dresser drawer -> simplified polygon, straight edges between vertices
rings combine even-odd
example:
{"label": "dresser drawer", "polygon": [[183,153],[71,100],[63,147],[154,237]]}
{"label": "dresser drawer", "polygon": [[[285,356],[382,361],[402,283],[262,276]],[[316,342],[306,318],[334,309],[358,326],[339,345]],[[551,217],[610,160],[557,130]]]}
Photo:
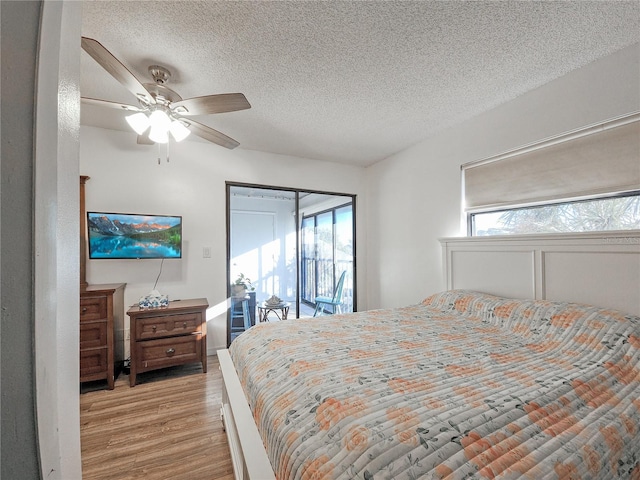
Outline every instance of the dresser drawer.
{"label": "dresser drawer", "polygon": [[91,348],[107,346],[107,321],[88,322],[85,322],[80,325],[80,349],[83,350],[89,348]]}
{"label": "dresser drawer", "polygon": [[162,338],[172,336],[185,335],[200,331],[202,320],[201,313],[185,313],[181,314],[158,316],[147,318],[139,318],[136,322],[136,331],[135,336],[136,340],[142,340]]}
{"label": "dresser drawer", "polygon": [[80,354],[80,381],[85,381],[100,378],[105,378],[108,370],[107,353],[108,352],[106,347],[102,348],[92,349],[81,351]]}
{"label": "dresser drawer", "polygon": [[183,336],[139,342],[136,345],[139,370],[147,370],[185,363],[198,362],[201,358],[201,335],[187,335]]}
{"label": "dresser drawer", "polygon": [[107,319],[108,312],[107,303],[107,296],[97,296],[95,297],[84,297],[80,298],[80,322],[87,321],[91,321],[103,319]]}

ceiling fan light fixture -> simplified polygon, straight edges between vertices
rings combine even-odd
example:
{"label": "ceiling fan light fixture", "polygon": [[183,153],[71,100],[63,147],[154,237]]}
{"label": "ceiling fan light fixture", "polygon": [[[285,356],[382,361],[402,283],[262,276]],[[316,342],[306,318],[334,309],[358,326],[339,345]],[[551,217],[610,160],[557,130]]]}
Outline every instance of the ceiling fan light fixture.
{"label": "ceiling fan light fixture", "polygon": [[157,109],[148,114],[141,112],[127,116],[126,119],[133,130],[139,135],[143,135],[150,126],[149,139],[157,143],[169,143],[169,132],[178,143],[183,140],[191,133],[187,123],[168,115],[164,110]]}
{"label": "ceiling fan light fixture", "polygon": [[151,129],[149,134],[149,138],[156,143],[168,143],[169,140],[168,135],[169,129],[171,125],[171,120],[167,114],[162,110],[158,109],[151,112],[149,118]]}
{"label": "ceiling fan light fixture", "polygon": [[150,125],[149,117],[142,112],[137,113],[133,114],[126,117],[126,120],[131,127],[138,135],[142,135],[146,131]]}
{"label": "ceiling fan light fixture", "polygon": [[174,119],[171,123],[170,127],[170,131],[175,140],[179,142],[185,139],[191,133],[188,127],[184,123],[179,120]]}
{"label": "ceiling fan light fixture", "polygon": [[168,134],[168,130],[152,125],[151,129],[149,133],[149,139],[156,143],[168,143],[169,139]]}
{"label": "ceiling fan light fixture", "polygon": [[152,111],[149,117],[150,123],[152,128],[161,129],[165,131],[168,131],[171,123],[171,119],[169,117],[163,110],[159,109]]}

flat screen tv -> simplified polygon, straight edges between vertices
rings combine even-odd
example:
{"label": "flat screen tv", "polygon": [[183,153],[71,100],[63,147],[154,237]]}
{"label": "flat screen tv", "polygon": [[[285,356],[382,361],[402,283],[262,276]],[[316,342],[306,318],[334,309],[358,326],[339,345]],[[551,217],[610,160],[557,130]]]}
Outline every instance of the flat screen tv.
{"label": "flat screen tv", "polygon": [[182,216],[176,216],[114,213],[96,212],[87,212],[88,248],[90,259],[143,259],[166,258],[182,258]]}

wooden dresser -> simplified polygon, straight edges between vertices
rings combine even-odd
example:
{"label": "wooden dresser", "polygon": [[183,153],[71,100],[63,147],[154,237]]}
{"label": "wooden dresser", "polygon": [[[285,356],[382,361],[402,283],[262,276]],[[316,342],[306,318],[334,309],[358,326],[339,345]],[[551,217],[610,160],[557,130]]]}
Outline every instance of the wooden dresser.
{"label": "wooden dresser", "polygon": [[130,386],[135,386],[137,374],[148,371],[171,366],[198,362],[202,363],[203,373],[207,371],[206,326],[206,310],[208,306],[207,300],[203,298],[173,301],[166,308],[146,309],[141,309],[137,306],[132,307],[126,312],[130,319],[130,350],[131,354],[130,375]]}
{"label": "wooden dresser", "polygon": [[116,342],[116,335],[124,331],[124,289],[126,284],[104,284],[102,285],[89,285],[80,292],[80,382],[106,379],[110,390],[114,388],[115,372],[115,362],[123,359],[124,344],[122,337]]}

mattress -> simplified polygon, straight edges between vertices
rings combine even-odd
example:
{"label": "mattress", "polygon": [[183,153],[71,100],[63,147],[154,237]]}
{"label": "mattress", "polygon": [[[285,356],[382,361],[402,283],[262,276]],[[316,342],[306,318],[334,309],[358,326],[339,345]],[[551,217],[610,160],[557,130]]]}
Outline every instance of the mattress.
{"label": "mattress", "polygon": [[506,299],[469,291],[450,291],[433,295],[419,304],[398,308],[256,325],[235,340],[229,350],[277,479],[396,479],[529,478],[640,479],[640,317],[584,305],[544,301]]}

